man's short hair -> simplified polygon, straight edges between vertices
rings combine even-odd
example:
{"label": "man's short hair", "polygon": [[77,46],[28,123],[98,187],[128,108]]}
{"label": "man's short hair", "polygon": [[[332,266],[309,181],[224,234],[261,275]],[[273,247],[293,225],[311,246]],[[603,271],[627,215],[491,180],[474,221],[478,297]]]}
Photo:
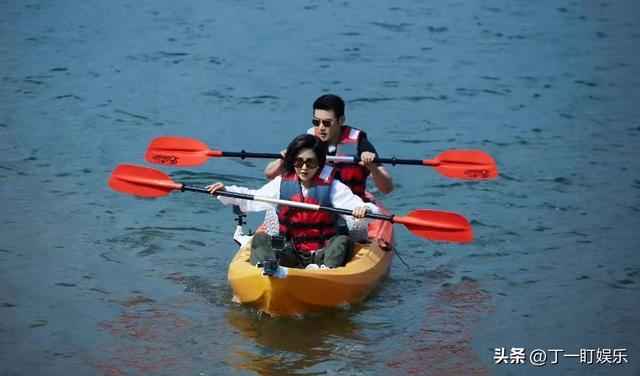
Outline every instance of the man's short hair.
{"label": "man's short hair", "polygon": [[332,110],[337,120],[344,115],[345,104],[343,100],[339,96],[332,94],[325,94],[316,99],[313,105],[313,110]]}

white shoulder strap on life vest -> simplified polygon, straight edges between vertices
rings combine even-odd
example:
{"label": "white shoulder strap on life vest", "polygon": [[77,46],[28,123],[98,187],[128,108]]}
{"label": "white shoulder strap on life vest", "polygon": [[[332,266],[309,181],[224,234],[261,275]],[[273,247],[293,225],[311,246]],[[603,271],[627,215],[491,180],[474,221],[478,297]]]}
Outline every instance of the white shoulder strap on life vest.
{"label": "white shoulder strap on life vest", "polygon": [[352,139],[353,140],[357,140],[361,131],[357,129],[351,128],[350,131],[348,138]]}
{"label": "white shoulder strap on life vest", "polygon": [[333,167],[328,165],[325,165],[319,176],[320,178],[321,179],[326,181],[327,180],[331,177],[333,171]]}

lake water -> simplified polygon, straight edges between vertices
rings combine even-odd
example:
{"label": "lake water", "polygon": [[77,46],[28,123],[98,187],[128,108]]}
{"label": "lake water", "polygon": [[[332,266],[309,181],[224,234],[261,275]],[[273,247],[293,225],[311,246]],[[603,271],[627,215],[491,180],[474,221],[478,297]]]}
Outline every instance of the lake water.
{"label": "lake water", "polygon": [[[0,188],[2,214],[0,236],[0,369],[3,375],[126,375],[327,374],[332,375],[477,374],[638,375],[640,358],[640,157],[639,95],[640,5],[637,1],[397,1],[392,3],[361,1],[296,2],[238,1],[28,1],[0,0]],[[328,91],[346,98],[348,123],[365,129],[382,157],[427,159],[452,148],[482,149],[494,156],[502,172],[498,180],[470,182],[448,179],[425,167],[388,166],[397,187],[383,202],[392,212],[402,215],[420,207],[459,212],[471,220],[477,239],[468,245],[428,242],[396,225],[399,252],[408,267],[396,258],[389,275],[368,299],[351,307],[290,319],[274,319],[233,303],[225,273],[235,251],[232,209],[204,195],[180,193],[157,199],[139,199],[114,192],[106,186],[111,170],[120,163],[142,164],[145,147],[157,135],[175,135],[199,138],[215,150],[277,152],[310,125],[312,100]],[[177,180],[200,186],[217,180],[255,188],[264,184],[264,160],[213,159],[204,165],[186,169],[160,168]],[[621,364],[583,364],[578,356],[598,351],[600,361],[609,352],[627,356]],[[545,349],[548,365],[533,366],[528,354]],[[526,350],[525,364],[511,364],[517,348]],[[508,364],[496,363],[500,348],[509,356]],[[261,219],[253,214],[249,223],[254,229]]]}

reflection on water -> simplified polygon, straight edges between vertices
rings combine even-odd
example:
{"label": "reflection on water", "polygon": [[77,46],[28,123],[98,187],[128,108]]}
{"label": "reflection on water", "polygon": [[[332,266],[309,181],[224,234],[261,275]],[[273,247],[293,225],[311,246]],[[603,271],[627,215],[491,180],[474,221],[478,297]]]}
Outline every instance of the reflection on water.
{"label": "reflection on water", "polygon": [[244,308],[230,311],[226,314],[226,321],[240,332],[244,336],[254,342],[255,348],[248,348],[244,341],[239,345],[233,347],[230,352],[228,362],[238,370],[251,371],[264,375],[288,374],[295,371],[308,370],[335,357],[335,351],[346,351],[337,344],[342,343],[348,343],[352,346],[356,346],[366,340],[361,333],[361,328],[354,320],[358,313],[358,309],[340,310],[307,315],[296,318],[275,318],[260,315],[253,309]]}
{"label": "reflection on water", "polygon": [[[416,328],[393,353],[392,359],[386,363],[389,368],[411,374],[423,374],[427,369],[430,375],[489,375],[489,370],[485,365],[487,358],[477,353],[473,345],[475,339],[473,335],[476,326],[482,317],[492,313],[493,309],[489,302],[491,298],[487,293],[482,291],[482,286],[477,282],[471,279],[463,277],[458,283],[442,283],[432,291],[428,292],[425,298],[427,303],[423,315],[416,318]],[[439,279],[447,273],[435,272]],[[428,283],[442,282],[437,280],[432,280]]]}
{"label": "reflection on water", "polygon": [[153,300],[140,296],[121,302],[114,302],[123,306],[123,311],[117,318],[96,324],[97,329],[110,334],[110,340],[105,343],[102,349],[104,357],[88,360],[106,375],[121,375],[133,373],[153,374],[186,366],[190,357],[186,352],[179,351],[180,339],[184,337],[186,332],[193,324],[189,319],[181,315],[177,308],[157,305]]}

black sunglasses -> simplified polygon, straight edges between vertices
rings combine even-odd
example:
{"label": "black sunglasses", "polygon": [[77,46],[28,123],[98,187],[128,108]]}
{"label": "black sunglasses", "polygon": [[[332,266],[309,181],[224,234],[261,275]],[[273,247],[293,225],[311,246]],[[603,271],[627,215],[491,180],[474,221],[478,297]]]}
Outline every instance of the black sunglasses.
{"label": "black sunglasses", "polygon": [[318,126],[322,123],[326,128],[332,127],[331,126],[333,122],[333,119],[329,120],[325,119],[315,119],[315,117],[312,121],[312,124],[317,127]]}
{"label": "black sunglasses", "polygon": [[317,168],[318,166],[318,160],[314,158],[306,159],[298,158],[293,162],[293,166],[297,168],[302,168],[302,166],[306,164],[307,168],[312,169]]}

